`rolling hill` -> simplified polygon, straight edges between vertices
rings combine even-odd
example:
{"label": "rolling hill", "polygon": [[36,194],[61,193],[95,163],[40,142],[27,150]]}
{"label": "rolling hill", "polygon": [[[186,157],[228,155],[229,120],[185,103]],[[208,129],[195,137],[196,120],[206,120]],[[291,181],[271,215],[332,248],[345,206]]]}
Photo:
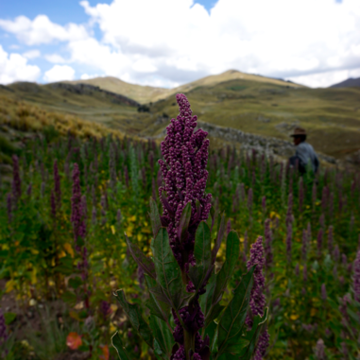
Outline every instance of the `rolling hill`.
{"label": "rolling hill", "polygon": [[329,87],[332,88],[337,88],[354,87],[360,87],[360,78],[350,78],[346,80],[339,83],[335,84]]}
{"label": "rolling hill", "polygon": [[287,82],[282,80],[265,77],[258,75],[248,74],[235,70],[229,70],[225,72],[217,75],[211,75],[172,89],[159,88],[155,87],[138,85],[127,83],[119,79],[112,77],[102,77],[86,80],[80,80],[67,82],[67,83],[76,84],[83,83],[93,85],[112,92],[124,95],[137,101],[142,104],[146,103],[155,102],[159,100],[164,99],[176,93],[184,93],[192,90],[198,87],[214,85],[227,81],[239,79],[283,86],[289,86],[289,84],[294,87],[303,87],[300,85]]}
{"label": "rolling hill", "polygon": [[44,85],[40,85],[27,82],[20,82],[5,86],[0,86],[0,95],[6,96],[12,99],[24,101],[33,105],[39,106],[49,112],[56,112],[68,114],[90,121],[96,122],[132,135],[136,134],[147,126],[138,117],[138,110],[139,103],[125,96],[107,91],[95,86],[84,84],[77,84],[55,83]]}
{"label": "rolling hill", "polygon": [[[301,126],[307,129],[309,133],[309,140],[319,152],[339,158],[360,150],[360,107],[358,101],[360,97],[360,89],[355,88],[333,89],[314,89],[281,83],[263,82],[241,79],[220,82],[214,85],[201,86],[185,92],[191,104],[194,114],[197,114],[201,121],[226,128],[239,130],[249,133],[267,137],[273,137],[284,140],[290,140],[289,133],[294,127]],[[142,132],[143,135],[152,135],[160,134],[164,126],[169,119],[176,116],[178,112],[174,95],[159,101],[151,105],[149,116],[157,119],[152,126]]]}
{"label": "rolling hill", "polygon": [[[341,88],[312,89],[281,80],[246,74],[232,70],[220,74],[206,77],[174,89],[162,89],[133,85],[131,94],[119,94],[120,88],[113,92],[96,85],[74,83],[59,83],[43,85],[20,83],[0,87],[0,95],[22,100],[42,107],[49,111],[71,114],[83,119],[103,124],[132,136],[159,138],[164,137],[164,130],[172,117],[177,117],[178,111],[174,94],[180,92],[185,93],[189,100],[194,114],[198,115],[199,120],[210,130],[213,145],[235,144],[246,147],[254,141],[263,145],[269,143],[263,139],[271,139],[272,144],[276,147],[276,142],[288,145],[278,148],[277,154],[284,156],[289,156],[285,148],[292,150],[290,143],[289,132],[298,125],[306,128],[309,134],[309,140],[319,152],[341,159],[360,152],[360,107],[358,101],[360,97],[360,88],[355,87]],[[145,98],[151,101],[145,102],[148,112],[138,112],[138,106]],[[113,82],[125,87],[130,84],[119,81]],[[250,136],[241,135],[242,131]]]}

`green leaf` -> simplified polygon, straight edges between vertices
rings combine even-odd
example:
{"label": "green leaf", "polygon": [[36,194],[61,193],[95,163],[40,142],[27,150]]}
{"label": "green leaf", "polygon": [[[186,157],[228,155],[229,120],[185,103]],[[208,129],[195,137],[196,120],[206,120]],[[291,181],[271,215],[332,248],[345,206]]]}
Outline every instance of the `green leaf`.
{"label": "green leaf", "polygon": [[209,323],[218,318],[221,313],[225,307],[226,306],[223,306],[218,303],[212,308],[211,312],[208,317],[207,316],[206,322]]}
{"label": "green leaf", "polygon": [[138,246],[131,242],[127,236],[125,235],[126,240],[128,247],[129,250],[134,260],[144,271],[147,274],[154,279],[156,279],[155,265],[151,259],[143,254],[143,253],[138,247]]}
{"label": "green leaf", "polygon": [[213,207],[211,207],[209,216],[208,217],[206,221],[207,224],[210,230],[211,232],[212,230],[214,225],[215,219],[215,212]]}
{"label": "green leaf", "polygon": [[211,267],[211,237],[210,230],[207,224],[202,221],[199,225],[195,235],[194,255],[196,262],[196,266],[190,266],[189,271],[189,276],[195,287],[198,290],[203,284],[210,267]]}
{"label": "green leaf", "polygon": [[77,300],[77,297],[73,292],[69,291],[65,291],[62,295],[62,297],[63,301],[67,303],[72,306],[76,304]]}
{"label": "green leaf", "polygon": [[251,290],[253,282],[253,277],[252,277],[255,266],[254,266],[244,275],[234,292],[234,296],[226,308],[218,325],[218,329],[219,353],[227,352],[226,348],[231,345],[237,343],[242,332],[248,310],[248,305],[249,303]]}
{"label": "green leaf", "polygon": [[139,334],[146,343],[152,348],[153,346],[153,336],[149,327],[149,326],[143,318],[140,311],[139,305],[135,304],[131,304],[126,300],[125,295],[123,290],[117,290],[115,295],[117,299],[121,305],[124,311],[127,315],[133,327]]}
{"label": "green leaf", "polygon": [[239,354],[245,347],[249,345],[249,340],[243,338],[239,338],[234,344],[227,346],[226,351],[230,353],[237,354]]}
{"label": "green leaf", "polygon": [[219,360],[238,360],[239,358],[238,356],[227,353],[225,353],[221,355],[218,359]]}
{"label": "green leaf", "polygon": [[9,325],[15,320],[17,315],[15,314],[17,313],[8,312],[6,313],[4,313],[5,324],[8,325]]}
{"label": "green leaf", "polygon": [[[213,273],[210,278],[207,285],[205,286],[206,291],[204,295],[200,296],[199,301],[202,311],[206,317],[210,310],[211,310],[212,300],[212,299],[216,284],[216,275]],[[211,322],[210,321],[206,323],[205,322],[205,327],[209,326]]]}
{"label": "green leaf", "polygon": [[[150,327],[159,346],[162,352],[157,352],[158,355],[163,355],[164,359],[169,359],[171,355],[173,346],[175,343],[172,333],[165,322],[154,316],[150,316]],[[155,345],[153,349],[156,349]]]}
{"label": "green leaf", "polygon": [[57,267],[56,265],[55,271],[64,275],[69,275],[73,274],[74,271],[73,266],[73,260],[70,255],[66,255],[66,256],[60,259],[60,263]]}
{"label": "green leaf", "polygon": [[213,353],[217,352],[217,325],[213,320],[208,327],[206,327],[203,338],[204,338],[207,336],[209,336],[210,342],[210,349],[211,353]]}
{"label": "green leaf", "polygon": [[240,247],[240,243],[238,235],[235,231],[230,231],[227,238],[226,251],[226,260],[223,265],[221,269],[217,275],[216,287],[215,288],[213,300],[213,304],[217,303],[221,300],[222,294],[226,288],[227,284],[231,277],[235,268],[236,263],[239,257]]}
{"label": "green leaf", "polygon": [[197,265],[191,266],[189,268],[189,272],[188,274],[190,279],[194,285],[197,291],[200,288],[204,281],[204,278],[206,273],[203,265],[199,264],[200,265],[196,264]]}
{"label": "green leaf", "polygon": [[68,282],[68,285],[74,289],[76,289],[80,286],[81,286],[83,282],[80,277],[73,277],[75,278],[70,278]]}
{"label": "green leaf", "polygon": [[187,303],[192,294],[186,294],[182,281],[180,268],[173,254],[169,243],[169,239],[167,231],[165,228],[161,228],[156,237],[153,246],[155,266],[157,277],[157,281],[163,289],[165,294],[170,301],[173,308],[177,310],[187,305]]}
{"label": "green leaf", "polygon": [[226,227],[225,226],[225,213],[223,213],[221,217],[217,238],[213,249],[212,252],[212,261],[215,262],[216,256],[221,244],[223,237],[224,236]]}
{"label": "green leaf", "polygon": [[168,302],[166,298],[163,302],[165,294],[164,296],[162,289],[161,290],[161,296],[156,296],[156,290],[155,293],[151,292],[151,289],[155,289],[157,285],[156,280],[153,279],[146,275],[145,274],[145,278],[149,289],[150,296],[146,303],[146,305],[150,310],[151,314],[155,315],[156,316],[160,319],[166,322],[170,313],[170,306]]}
{"label": "green leaf", "polygon": [[219,273],[215,275],[215,279],[213,278],[209,283],[206,289],[207,296],[206,297],[206,303],[205,308],[203,308],[205,316],[205,327],[215,318],[213,313],[211,312],[215,311],[215,307],[220,301],[230,279],[234,271],[236,263],[238,259],[240,250],[240,242],[236,232],[232,231],[228,234],[227,240],[226,253],[226,259]]}
{"label": "green leaf", "polygon": [[154,238],[156,237],[161,227],[161,223],[159,211],[155,200],[151,198],[150,199],[150,216],[151,222]]}
{"label": "green leaf", "polygon": [[240,352],[240,356],[242,360],[249,360],[252,358],[258,339],[264,324],[265,324],[266,320],[267,320],[268,308],[264,309],[264,313],[263,317],[257,316],[254,317],[253,324],[251,331],[247,332],[245,336],[245,339],[249,341],[249,345]]}
{"label": "green leaf", "polygon": [[195,259],[197,264],[201,264],[204,265],[206,271],[210,267],[211,263],[211,236],[209,227],[206,223],[202,221],[199,225],[195,235],[194,254]]}
{"label": "green leaf", "polygon": [[122,341],[117,331],[112,337],[111,339],[111,343],[112,345],[115,349],[118,355],[120,360],[131,360],[131,359],[127,353],[123,346]]}
{"label": "green leaf", "polygon": [[188,229],[190,221],[192,208],[191,207],[191,202],[188,202],[184,208],[181,215],[178,230],[178,236],[180,240],[181,241],[182,241],[187,237]]}

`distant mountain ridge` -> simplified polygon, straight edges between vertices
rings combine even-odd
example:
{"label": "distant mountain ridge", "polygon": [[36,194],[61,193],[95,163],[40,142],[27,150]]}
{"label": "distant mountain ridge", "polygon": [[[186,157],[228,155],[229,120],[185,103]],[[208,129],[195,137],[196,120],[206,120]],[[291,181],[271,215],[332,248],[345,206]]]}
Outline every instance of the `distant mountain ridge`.
{"label": "distant mountain ridge", "polygon": [[339,83],[335,84],[329,87],[332,88],[337,88],[354,87],[360,87],[360,77],[358,78],[350,78],[346,80]]}
{"label": "distant mountain ridge", "polygon": [[246,80],[283,86],[304,87],[304,86],[280,79],[271,78],[259,75],[249,74],[234,70],[229,70],[220,74],[207,76],[186,84],[170,89],[132,84],[126,82],[114,77],[99,77],[92,79],[85,80],[67,81],[67,83],[76,84],[82,83],[100,87],[100,88],[111,92],[120,94],[130,98],[142,104],[153,102],[166,98],[177,93],[187,92],[201,86],[212,86],[224,82],[232,80]]}

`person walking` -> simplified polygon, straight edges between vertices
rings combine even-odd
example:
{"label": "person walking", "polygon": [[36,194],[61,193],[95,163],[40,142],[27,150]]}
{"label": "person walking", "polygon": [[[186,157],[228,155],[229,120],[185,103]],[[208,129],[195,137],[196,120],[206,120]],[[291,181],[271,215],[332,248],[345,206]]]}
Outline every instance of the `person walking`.
{"label": "person walking", "polygon": [[307,134],[305,129],[297,127],[290,136],[293,137],[293,141],[295,146],[296,146],[296,150],[295,155],[289,158],[290,166],[297,167],[301,174],[305,174],[310,162],[310,167],[315,175],[318,171],[319,165],[319,161],[317,155],[312,147],[313,146],[306,142]]}

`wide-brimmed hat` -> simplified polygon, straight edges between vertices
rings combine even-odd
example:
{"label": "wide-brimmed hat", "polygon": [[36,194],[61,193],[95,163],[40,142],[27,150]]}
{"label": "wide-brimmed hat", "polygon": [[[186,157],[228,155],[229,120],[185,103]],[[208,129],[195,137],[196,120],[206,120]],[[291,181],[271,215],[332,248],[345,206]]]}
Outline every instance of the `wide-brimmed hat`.
{"label": "wide-brimmed hat", "polygon": [[300,136],[304,136],[304,135],[306,136],[307,134],[305,129],[298,127],[294,129],[292,134],[290,135],[291,137]]}

